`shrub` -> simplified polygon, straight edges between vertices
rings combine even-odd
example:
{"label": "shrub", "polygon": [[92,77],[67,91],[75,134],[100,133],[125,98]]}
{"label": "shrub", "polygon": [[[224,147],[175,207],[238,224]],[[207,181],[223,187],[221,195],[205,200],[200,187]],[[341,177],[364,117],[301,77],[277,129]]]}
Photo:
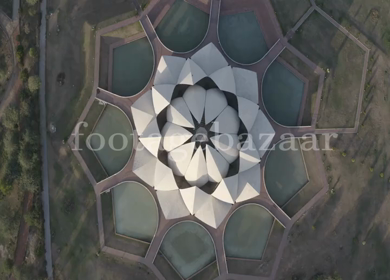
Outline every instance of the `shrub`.
{"label": "shrub", "polygon": [[31,76],[30,78],[29,76],[28,83],[28,87],[31,92],[34,92],[38,91],[41,85],[41,82],[39,77],[37,76]]}
{"label": "shrub", "polygon": [[29,75],[28,71],[25,67],[20,73],[20,78],[24,83],[27,82]]}
{"label": "shrub", "polygon": [[37,48],[33,47],[29,49],[29,53],[30,57],[35,58],[39,57],[38,56],[38,52]]}
{"label": "shrub", "polygon": [[36,15],[37,11],[38,10],[34,7],[29,7],[28,10],[28,14],[32,17]]}
{"label": "shrub", "polygon": [[373,172],[374,168],[373,170],[373,167],[371,167],[369,168],[370,172]]}
{"label": "shrub", "polygon": [[347,155],[345,151],[344,151],[340,154],[344,157],[346,157],[346,155]]}
{"label": "shrub", "polygon": [[382,171],[380,174],[380,178],[384,178],[384,173]]}
{"label": "shrub", "polygon": [[18,147],[19,141],[18,133],[12,132],[14,131],[7,130],[7,131],[4,136],[3,141],[3,149],[7,156],[9,157],[16,149]]}
{"label": "shrub", "polygon": [[33,5],[34,5],[39,1],[37,0],[26,0],[27,3],[32,6]]}
{"label": "shrub", "polygon": [[32,173],[25,171],[22,175],[20,179],[20,183],[26,191],[35,192],[39,190],[40,186],[40,179],[35,176]]}
{"label": "shrub", "polygon": [[4,261],[3,267],[4,271],[8,274],[9,274],[13,271],[12,270],[14,264],[12,259],[8,258]]}
{"label": "shrub", "polygon": [[24,49],[22,45],[18,45],[16,51],[16,56],[19,63],[23,64],[24,54]]}
{"label": "shrub", "polygon": [[2,120],[3,125],[8,129],[13,130],[18,128],[19,118],[19,114],[18,110],[14,107],[9,107],[5,112],[5,114]]}

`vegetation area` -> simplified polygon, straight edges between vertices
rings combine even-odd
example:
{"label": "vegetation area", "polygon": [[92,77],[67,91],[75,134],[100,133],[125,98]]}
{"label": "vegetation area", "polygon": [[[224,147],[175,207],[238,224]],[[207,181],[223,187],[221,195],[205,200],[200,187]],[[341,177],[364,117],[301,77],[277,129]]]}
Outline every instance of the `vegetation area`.
{"label": "vegetation area", "polygon": [[[48,138],[49,175],[53,264],[55,279],[127,279],[131,274],[131,280],[156,279],[146,267],[139,263],[125,262],[100,252],[96,210],[96,199],[94,191],[75,156],[65,142],[71,133],[80,115],[92,93],[94,76],[95,44],[95,31],[135,15],[133,3],[128,1],[89,0],[82,2],[75,0],[52,0],[48,8],[53,14],[48,18],[47,55],[47,81],[46,87],[47,94],[48,121],[56,124],[57,131]],[[95,123],[98,110],[90,127]],[[60,76],[61,83],[56,79]]]}
{"label": "vegetation area", "polygon": [[357,115],[358,98],[361,86],[365,52],[362,48],[346,36],[324,17],[317,12],[313,12],[310,16],[297,31],[290,43],[299,50],[311,60],[326,71],[326,75],[322,94],[322,98],[317,125],[318,128],[347,128],[354,127],[356,113]]}
{"label": "vegetation area", "polygon": [[106,106],[99,104],[99,101],[95,100],[90,109],[84,121],[89,125],[87,127],[81,126],[79,132],[80,130],[79,146],[80,144],[80,153],[90,170],[96,181],[98,182],[108,177],[107,173],[97,157],[94,151],[93,151],[86,146],[87,138],[92,132],[95,126],[103,112]]}
{"label": "vegetation area", "polygon": [[[327,195],[305,215],[296,222],[289,233],[288,241],[278,273],[277,279],[311,280],[370,279],[376,280],[390,279],[390,270],[388,264],[390,260],[389,218],[390,184],[389,155],[389,111],[390,61],[387,48],[390,2],[386,1],[342,0],[316,0],[317,5],[330,15],[370,49],[370,55],[364,95],[358,134],[343,134],[331,141],[331,151],[323,151],[321,157],[330,189]],[[302,40],[300,47],[302,52],[315,62],[320,61],[319,57],[328,56],[336,68],[348,61],[354,65],[347,70],[339,71],[340,83],[328,83],[333,79],[331,68],[326,83],[333,85],[325,93],[350,93],[354,89],[348,87],[341,92],[337,89],[343,84],[342,79],[346,78],[354,72],[356,54],[347,61],[345,52],[354,52],[348,49],[349,40],[335,40],[333,36],[324,36],[329,27],[335,29],[324,20],[316,21],[314,17],[319,15],[315,14],[305,22],[291,42]],[[343,106],[354,103],[352,93],[346,100]],[[332,117],[323,117],[322,122],[332,121]],[[350,85],[358,86],[358,81],[351,80]],[[285,6],[289,5],[290,1],[284,0]],[[326,55],[334,48],[333,55]],[[324,136],[319,138],[323,146]],[[322,101],[328,102],[325,94]],[[324,71],[327,64],[323,63]],[[308,29],[313,30],[309,35]]]}
{"label": "vegetation area", "polygon": [[0,25],[0,97],[3,95],[6,89],[8,80],[10,79],[12,73],[13,65],[13,59],[12,46],[8,36],[7,35],[5,29],[4,31]]}
{"label": "vegetation area", "polygon": [[281,27],[284,35],[290,30],[292,29],[299,20],[310,7],[311,5],[309,0],[288,0],[290,1],[282,0],[271,0],[272,5]]}
{"label": "vegetation area", "polygon": [[[0,149],[1,164],[0,171],[0,234],[0,278],[5,279],[11,274],[16,279],[43,279],[46,274],[44,267],[44,246],[43,217],[40,193],[41,193],[41,164],[39,124],[39,95],[40,81],[38,75],[37,52],[37,39],[39,26],[38,3],[29,1],[21,1],[20,18],[21,32],[17,39],[19,43],[16,50],[19,66],[23,69],[20,74],[23,85],[13,104],[7,108],[2,117],[0,129],[1,138]],[[20,235],[18,240],[18,230],[27,229],[28,238]],[[30,50],[28,57],[26,50]]]}

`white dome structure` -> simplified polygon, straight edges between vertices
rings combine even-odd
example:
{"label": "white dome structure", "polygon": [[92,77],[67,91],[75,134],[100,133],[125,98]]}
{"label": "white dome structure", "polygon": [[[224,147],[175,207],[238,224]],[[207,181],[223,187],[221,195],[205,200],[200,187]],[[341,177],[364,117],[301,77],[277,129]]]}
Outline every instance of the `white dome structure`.
{"label": "white dome structure", "polygon": [[[270,123],[258,106],[258,87],[257,74],[252,71],[231,67],[216,47],[211,42],[188,59],[167,56],[163,56],[158,65],[153,88],[138,99],[132,106],[133,117],[139,137],[133,168],[133,172],[146,183],[155,188],[161,208],[166,219],[173,219],[189,215],[193,215],[209,226],[216,228],[220,225],[230,211],[232,204],[244,201],[259,196],[261,188],[260,162],[275,133]],[[213,84],[207,88],[202,88],[203,84]]]}

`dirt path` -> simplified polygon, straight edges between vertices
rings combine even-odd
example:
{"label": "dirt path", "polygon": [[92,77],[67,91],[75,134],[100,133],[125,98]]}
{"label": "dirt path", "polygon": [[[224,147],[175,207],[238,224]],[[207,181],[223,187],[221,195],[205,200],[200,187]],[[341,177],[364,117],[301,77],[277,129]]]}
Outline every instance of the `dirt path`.
{"label": "dirt path", "polygon": [[29,192],[26,192],[24,197],[23,204],[23,215],[20,224],[17,242],[14,259],[14,263],[17,267],[18,266],[22,265],[25,257],[27,244],[28,243],[29,227],[24,218],[25,215],[30,211],[32,207],[33,197],[33,193]]}

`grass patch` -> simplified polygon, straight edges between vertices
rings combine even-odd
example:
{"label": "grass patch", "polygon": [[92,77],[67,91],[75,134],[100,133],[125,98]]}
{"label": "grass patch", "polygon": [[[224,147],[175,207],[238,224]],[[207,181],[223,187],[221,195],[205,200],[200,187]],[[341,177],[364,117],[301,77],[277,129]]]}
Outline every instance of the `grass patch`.
{"label": "grass patch", "polygon": [[3,30],[1,26],[0,27],[0,98],[4,94],[8,83],[8,81],[12,73],[13,65],[12,50],[12,46],[8,39],[8,37],[4,30]]}
{"label": "grass patch", "polygon": [[272,4],[280,25],[284,34],[286,34],[290,29],[294,27],[299,20],[311,6],[309,0],[271,0]]}
{"label": "grass patch", "polygon": [[98,30],[114,24],[122,21],[128,19],[137,15],[137,11],[133,10],[130,11],[116,16],[115,16],[98,23],[96,26],[96,27]]}
{"label": "grass patch", "polygon": [[381,0],[372,0],[368,1],[362,0],[340,0],[336,1],[316,0],[317,5],[334,18],[338,22],[346,26],[354,26],[357,30],[359,32],[365,35],[378,47],[385,50],[389,53],[390,51],[390,46],[387,44],[390,42],[389,37],[385,35],[388,34],[390,25],[390,17],[388,16],[390,12],[390,2]]}
{"label": "grass patch", "polygon": [[132,36],[144,31],[139,21],[137,21],[137,22],[120,28],[112,31],[103,35],[105,37],[112,37],[124,39]]}
{"label": "grass patch", "polygon": [[84,121],[89,125],[87,127],[81,126],[80,129],[80,136],[79,141],[80,149],[80,153],[87,165],[90,170],[96,181],[100,181],[107,178],[107,174],[105,170],[102,166],[97,157],[95,153],[86,146],[86,138],[90,135],[99,119],[105,108],[105,105],[100,105],[98,100],[95,100],[92,105]]}
{"label": "grass patch", "polygon": [[312,61],[327,71],[323,91],[317,126],[320,128],[354,127],[354,122],[357,111],[358,99],[361,83],[364,60],[364,51],[357,45],[317,12],[314,12],[301,27],[296,35],[292,38],[291,43]]}

